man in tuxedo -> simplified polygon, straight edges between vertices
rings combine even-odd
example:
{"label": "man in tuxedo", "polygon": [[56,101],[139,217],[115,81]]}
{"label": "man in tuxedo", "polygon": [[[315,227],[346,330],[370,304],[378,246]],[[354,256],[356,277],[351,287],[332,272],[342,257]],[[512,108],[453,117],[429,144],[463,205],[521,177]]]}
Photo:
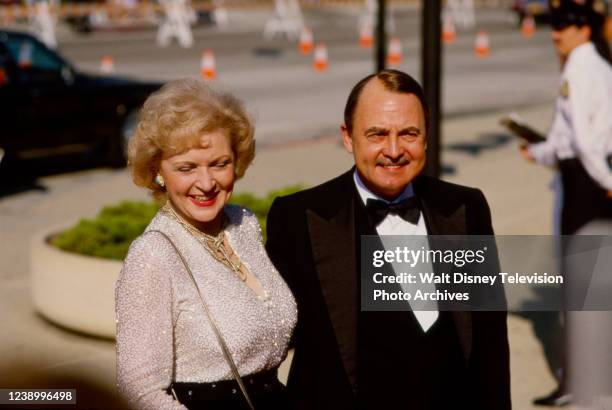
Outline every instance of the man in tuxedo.
{"label": "man in tuxedo", "polygon": [[427,144],[428,110],[421,86],[407,74],[393,70],[385,70],[360,80],[349,95],[341,128],[344,146],[354,157],[356,167],[322,185],[275,200],[269,212],[267,249],[272,260],[294,293],[298,304],[298,321],[293,340],[295,351],[287,386],[296,407],[302,409],[475,409],[502,410],[511,409],[509,387],[509,355],[505,312],[486,312],[414,311],[374,312],[360,311],[360,235],[493,235],[490,212],[482,191],[448,183],[422,175]]}

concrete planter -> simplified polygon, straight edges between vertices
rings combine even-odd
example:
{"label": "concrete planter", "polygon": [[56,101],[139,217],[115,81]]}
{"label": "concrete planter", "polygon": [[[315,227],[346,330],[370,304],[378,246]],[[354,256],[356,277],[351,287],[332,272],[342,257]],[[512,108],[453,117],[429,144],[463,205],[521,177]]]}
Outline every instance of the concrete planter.
{"label": "concrete planter", "polygon": [[33,236],[30,245],[31,291],[35,309],[51,321],[75,331],[106,338],[114,338],[116,329],[114,308],[115,284],[122,266],[122,262],[80,255],[63,251],[50,245],[48,241],[53,232],[60,232],[58,230],[42,232]]}

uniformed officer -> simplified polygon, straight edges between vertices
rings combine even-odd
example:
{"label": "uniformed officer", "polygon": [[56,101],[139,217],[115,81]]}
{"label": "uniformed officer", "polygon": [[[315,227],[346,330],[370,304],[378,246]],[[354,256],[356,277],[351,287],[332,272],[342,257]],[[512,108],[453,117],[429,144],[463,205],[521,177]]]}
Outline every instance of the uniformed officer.
{"label": "uniformed officer", "polygon": [[[545,165],[557,167],[560,171],[562,184],[562,194],[560,234],[571,235],[593,220],[612,220],[612,69],[609,45],[604,36],[603,29],[608,5],[602,0],[551,0],[552,39],[561,63],[562,71],[553,122],[546,141],[521,147],[521,153],[525,158]],[[534,404],[551,405],[564,405],[572,401],[566,387],[567,374],[562,368],[558,388],[548,396],[535,400]]]}
{"label": "uniformed officer", "polygon": [[604,16],[594,10],[605,6],[602,0],[583,1],[579,3],[573,0],[551,0],[552,9],[551,22],[553,29],[552,38],[562,65],[562,72],[554,119],[546,141],[523,147],[521,151],[526,158],[550,166],[556,166],[561,170],[563,185],[563,202],[561,222],[561,234],[571,235],[591,220],[612,218],[612,70],[609,46],[603,35]]}

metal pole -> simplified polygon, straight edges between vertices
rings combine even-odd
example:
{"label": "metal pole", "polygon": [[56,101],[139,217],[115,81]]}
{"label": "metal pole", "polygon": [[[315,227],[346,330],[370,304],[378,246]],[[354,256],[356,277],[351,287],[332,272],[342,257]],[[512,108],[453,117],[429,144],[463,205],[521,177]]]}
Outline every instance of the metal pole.
{"label": "metal pole", "polygon": [[425,174],[439,178],[441,169],[440,161],[441,141],[441,76],[442,59],[441,48],[441,0],[422,0],[422,19],[421,70],[422,83],[430,111],[430,126],[427,135],[427,154],[425,170]]}
{"label": "metal pole", "polygon": [[375,62],[376,60],[376,71],[380,71],[386,69],[386,47],[387,39],[385,26],[386,14],[386,0],[378,0],[377,14],[376,35]]}

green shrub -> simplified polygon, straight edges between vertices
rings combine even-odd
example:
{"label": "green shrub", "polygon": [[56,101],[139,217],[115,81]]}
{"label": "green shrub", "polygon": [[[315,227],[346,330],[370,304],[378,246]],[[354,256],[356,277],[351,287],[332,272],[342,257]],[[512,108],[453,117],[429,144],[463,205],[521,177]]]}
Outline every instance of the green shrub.
{"label": "green shrub", "polygon": [[276,197],[283,196],[302,190],[304,187],[300,185],[294,185],[286,187],[277,190],[271,191],[264,197],[258,197],[250,193],[241,193],[233,195],[230,203],[237,204],[247,208],[254,212],[257,217],[261,227],[264,238],[265,241],[266,237],[266,222],[267,214],[271,206],[273,201]]}
{"label": "green shrub", "polygon": [[[82,219],[73,227],[55,236],[51,241],[53,245],[63,250],[80,254],[119,260],[124,259],[132,241],[142,233],[158,210],[160,205],[155,202],[131,201],[123,201],[118,204],[104,207],[94,219]],[[233,196],[231,203],[241,205],[253,211],[259,220],[265,238],[266,217],[273,200],[278,196],[286,195],[303,189],[298,184],[270,192],[265,197],[258,197],[249,193],[241,193]]]}
{"label": "green shrub", "polygon": [[73,227],[57,235],[52,241],[53,245],[64,250],[81,254],[106,258],[123,260],[132,241],[141,234],[159,209],[158,203],[125,201],[118,204],[106,207],[93,219],[82,219]]}

